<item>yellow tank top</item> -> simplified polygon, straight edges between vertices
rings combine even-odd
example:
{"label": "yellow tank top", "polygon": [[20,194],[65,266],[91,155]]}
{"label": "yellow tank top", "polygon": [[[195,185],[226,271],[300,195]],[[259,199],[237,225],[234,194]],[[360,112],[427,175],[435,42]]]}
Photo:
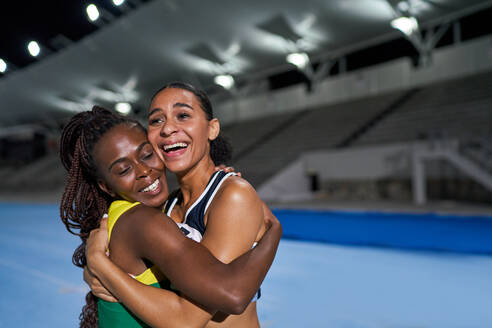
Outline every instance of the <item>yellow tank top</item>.
{"label": "yellow tank top", "polygon": [[[99,299],[98,302],[98,323],[100,328],[121,327],[129,328],[132,327],[150,327],[134,315],[122,304],[109,302]],[[170,290],[170,283],[155,265],[136,276],[133,276],[136,280],[144,284],[156,287]],[[139,202],[130,202],[122,200],[118,200],[112,202],[108,211],[108,224],[109,242],[113,228],[120,216],[130,209],[140,204]]]}
{"label": "yellow tank top", "polygon": [[[111,237],[112,231],[118,219],[127,211],[136,206],[140,204],[140,202],[131,202],[124,200],[117,200],[112,202],[108,211],[108,244]],[[155,265],[136,276],[131,275],[138,281],[147,285],[150,285],[158,282],[164,279],[165,277],[159,270]]]}

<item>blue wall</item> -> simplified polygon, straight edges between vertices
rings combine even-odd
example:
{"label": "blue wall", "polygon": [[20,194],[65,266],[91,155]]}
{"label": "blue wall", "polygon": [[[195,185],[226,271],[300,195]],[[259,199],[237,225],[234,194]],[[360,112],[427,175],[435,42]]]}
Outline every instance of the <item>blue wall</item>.
{"label": "blue wall", "polygon": [[409,249],[437,250],[467,253],[492,254],[492,216],[471,216],[443,215],[430,213],[420,214],[373,212],[365,211],[327,211],[278,209],[273,211],[282,223],[284,230],[284,238],[311,241],[351,245],[368,245]]}

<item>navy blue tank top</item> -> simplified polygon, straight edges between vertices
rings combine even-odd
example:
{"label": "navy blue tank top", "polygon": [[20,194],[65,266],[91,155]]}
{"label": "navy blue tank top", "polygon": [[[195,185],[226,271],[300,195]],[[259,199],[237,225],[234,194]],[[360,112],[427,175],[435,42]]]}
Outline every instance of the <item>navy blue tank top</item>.
{"label": "navy blue tank top", "polygon": [[[205,213],[220,187],[221,185],[229,176],[236,175],[234,172],[227,173],[223,171],[217,171],[211,177],[205,189],[200,196],[190,207],[187,211],[183,223],[184,223],[197,230],[203,235],[206,229],[204,219]],[[167,200],[165,208],[165,212],[169,217],[176,204],[182,201],[182,195],[179,190],[175,196]]]}

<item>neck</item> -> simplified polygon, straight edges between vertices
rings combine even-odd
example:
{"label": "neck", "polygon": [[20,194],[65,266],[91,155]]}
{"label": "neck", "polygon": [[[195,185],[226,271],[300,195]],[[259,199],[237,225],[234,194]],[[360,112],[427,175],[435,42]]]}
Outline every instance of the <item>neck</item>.
{"label": "neck", "polygon": [[211,176],[215,170],[215,166],[213,162],[209,156],[207,156],[194,166],[187,171],[177,174],[178,181],[179,183],[183,198],[183,207],[188,208],[199,196],[205,188]]}

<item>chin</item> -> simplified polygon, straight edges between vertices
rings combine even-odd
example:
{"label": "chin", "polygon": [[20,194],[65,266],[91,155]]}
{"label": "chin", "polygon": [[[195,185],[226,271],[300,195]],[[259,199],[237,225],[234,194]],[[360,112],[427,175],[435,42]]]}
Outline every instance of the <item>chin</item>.
{"label": "chin", "polygon": [[155,198],[149,199],[140,200],[140,203],[144,205],[149,207],[156,208],[162,206],[165,202],[167,198],[167,193],[166,191],[166,195],[162,194],[154,197]]}
{"label": "chin", "polygon": [[167,170],[173,173],[177,174],[188,171],[190,167],[190,166],[182,162],[175,162],[171,161],[167,163],[165,163],[166,167]]}

